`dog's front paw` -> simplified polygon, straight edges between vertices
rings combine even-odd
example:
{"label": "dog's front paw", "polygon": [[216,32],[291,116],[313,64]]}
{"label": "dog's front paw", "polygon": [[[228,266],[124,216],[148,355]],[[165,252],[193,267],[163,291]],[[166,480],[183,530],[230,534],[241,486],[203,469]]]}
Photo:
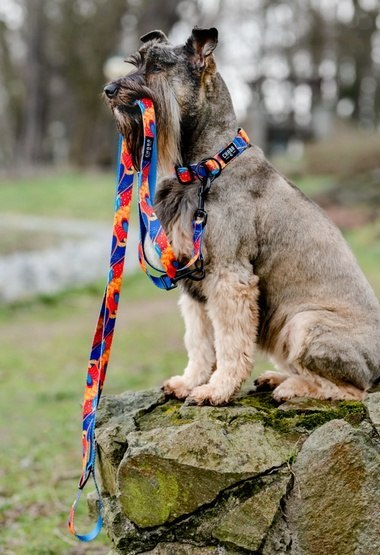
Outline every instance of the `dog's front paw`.
{"label": "dog's front paw", "polygon": [[186,399],[187,404],[194,405],[221,405],[225,404],[229,402],[232,396],[231,394],[227,394],[221,390],[216,388],[210,384],[206,384],[194,388],[191,392],[190,396]]}
{"label": "dog's front paw", "polygon": [[188,397],[191,392],[191,389],[186,383],[183,376],[174,376],[166,381],[164,383],[162,387],[163,392],[168,396],[173,396],[179,399],[184,399]]}
{"label": "dog's front paw", "polygon": [[276,401],[280,403],[288,401],[298,396],[303,396],[304,392],[298,393],[294,388],[293,381],[290,379],[284,381],[275,388],[272,394],[272,396]]}
{"label": "dog's front paw", "polygon": [[296,397],[302,397],[319,399],[324,398],[329,398],[325,395],[321,396],[320,390],[311,379],[306,379],[305,377],[296,375],[289,377],[279,385],[275,389],[272,394],[273,398],[278,402],[282,402],[290,400]]}

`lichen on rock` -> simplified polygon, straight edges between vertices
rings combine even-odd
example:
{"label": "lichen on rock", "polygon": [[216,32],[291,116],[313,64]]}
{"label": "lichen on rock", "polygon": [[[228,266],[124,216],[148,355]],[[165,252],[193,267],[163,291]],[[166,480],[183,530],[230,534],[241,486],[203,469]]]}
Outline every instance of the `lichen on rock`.
{"label": "lichen on rock", "polygon": [[[372,555],[363,548],[376,549],[373,554],[380,552],[380,531],[371,510],[378,516],[380,491],[375,468],[379,466],[380,452],[374,425],[379,422],[370,422],[370,415],[378,415],[377,398],[369,396],[366,408],[362,403],[298,400],[278,406],[267,393],[246,395],[223,407],[194,407],[175,400],[167,400],[159,390],[105,397],[99,409],[97,435],[106,529],[114,544],[114,554],[191,555],[255,553],[265,555],[285,554],[310,555],[325,553]],[[342,552],[337,547],[341,540],[350,545],[351,538],[353,544]]]}

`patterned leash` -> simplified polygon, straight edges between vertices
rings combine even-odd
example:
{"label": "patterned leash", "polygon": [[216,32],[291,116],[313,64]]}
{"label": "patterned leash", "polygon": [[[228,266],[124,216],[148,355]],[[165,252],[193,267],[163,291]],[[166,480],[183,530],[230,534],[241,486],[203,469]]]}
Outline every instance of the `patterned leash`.
{"label": "patterned leash", "polygon": [[[69,530],[80,540],[88,542],[97,536],[102,527],[101,504],[99,489],[96,481],[95,470],[96,449],[95,432],[96,409],[99,403],[106,375],[113,337],[121,288],[132,197],[133,183],[135,173],[131,156],[126,147],[126,143],[122,140],[120,156],[119,174],[116,199],[109,275],[92,344],[84,396],[82,442],[82,472],[78,486],[78,493],[70,511],[69,522]],[[170,244],[153,208],[156,179],[157,156],[156,141],[156,127],[153,103],[149,98],[136,101],[142,113],[144,132],[144,140],[141,170],[138,174],[138,183],[140,230],[139,259],[142,268],[156,285],[164,290],[174,288],[178,274],[184,273],[201,258],[201,242],[205,223],[200,217],[193,220],[193,237],[194,251],[191,259],[186,266],[180,269]],[[74,522],[75,510],[84,487],[91,477],[94,482],[98,497],[97,501],[98,515],[97,523],[90,533],[82,535],[76,532]],[[164,269],[163,272],[149,265],[145,258],[143,245],[147,234],[150,239]]]}
{"label": "patterned leash", "polygon": [[[68,525],[71,533],[82,541],[88,542],[96,538],[102,528],[101,499],[95,473],[96,447],[95,430],[96,412],[102,392],[110,355],[121,289],[135,172],[130,154],[127,149],[125,140],[121,139],[119,149],[119,172],[116,198],[109,274],[94,336],[89,360],[82,413],[83,420],[82,433],[82,471],[78,486],[77,496],[71,508]],[[191,183],[197,179],[201,182],[198,192],[198,207],[193,218],[193,253],[187,264],[180,268],[169,241],[154,211],[153,204],[155,194],[157,167],[156,123],[153,102],[149,99],[141,99],[136,102],[142,114],[144,137],[140,170],[137,175],[138,195],[139,199],[138,206],[140,226],[140,239],[138,251],[140,265],[156,286],[162,289],[169,290],[175,287],[178,280],[185,278],[196,280],[203,279],[204,275],[202,252],[202,239],[207,219],[204,203],[212,182],[221,172],[225,165],[250,146],[248,138],[241,129],[232,142],[214,157],[203,161],[197,165],[176,168],[177,177],[182,184]],[[74,521],[75,511],[83,490],[90,478],[94,481],[97,494],[97,521],[93,529],[88,533],[83,535],[76,532]],[[145,238],[149,238],[160,263],[161,268],[156,268],[149,260],[144,251]]]}

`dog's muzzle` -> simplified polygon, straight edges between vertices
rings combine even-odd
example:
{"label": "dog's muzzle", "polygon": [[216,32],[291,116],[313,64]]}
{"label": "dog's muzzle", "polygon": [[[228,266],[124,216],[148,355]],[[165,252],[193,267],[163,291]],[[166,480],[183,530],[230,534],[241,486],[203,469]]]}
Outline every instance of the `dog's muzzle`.
{"label": "dog's muzzle", "polygon": [[152,98],[152,91],[147,87],[143,74],[136,72],[125,77],[121,78],[106,85],[103,90],[104,96],[111,108],[122,107],[129,110],[133,109],[137,99],[142,98]]}
{"label": "dog's muzzle", "polygon": [[106,86],[105,86],[103,90],[105,94],[109,99],[113,99],[116,95],[119,89],[119,86],[113,83],[111,83]]}

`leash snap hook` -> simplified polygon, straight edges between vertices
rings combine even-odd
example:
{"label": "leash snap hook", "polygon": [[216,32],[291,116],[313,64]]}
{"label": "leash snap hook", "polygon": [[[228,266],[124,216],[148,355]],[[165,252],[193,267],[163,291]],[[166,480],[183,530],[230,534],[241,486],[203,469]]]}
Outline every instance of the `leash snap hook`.
{"label": "leash snap hook", "polygon": [[214,176],[208,175],[207,178],[205,178],[202,180],[201,193],[204,199],[206,198],[211,188],[212,183],[215,178]]}
{"label": "leash snap hook", "polygon": [[206,225],[207,221],[208,214],[206,210],[203,209],[205,208],[199,208],[195,211],[194,215],[194,219],[195,223],[203,226],[204,227]]}

